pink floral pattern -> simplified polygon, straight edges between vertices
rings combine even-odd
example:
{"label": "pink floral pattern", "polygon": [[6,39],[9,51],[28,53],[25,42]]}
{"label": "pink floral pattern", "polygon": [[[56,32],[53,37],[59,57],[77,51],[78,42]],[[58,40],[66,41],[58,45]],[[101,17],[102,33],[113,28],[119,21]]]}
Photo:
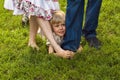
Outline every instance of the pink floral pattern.
{"label": "pink floral pattern", "polygon": [[50,20],[52,16],[53,11],[58,10],[59,10],[59,7],[58,0],[13,0],[15,4],[15,8],[16,7],[19,9],[24,11],[26,15],[30,16],[33,15],[37,16],[41,18],[44,18],[46,20]]}

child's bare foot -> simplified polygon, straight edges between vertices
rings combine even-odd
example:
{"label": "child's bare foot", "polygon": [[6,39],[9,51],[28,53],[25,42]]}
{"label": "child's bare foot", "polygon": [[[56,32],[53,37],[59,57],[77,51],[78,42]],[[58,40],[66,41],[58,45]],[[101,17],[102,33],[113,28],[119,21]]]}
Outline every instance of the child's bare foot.
{"label": "child's bare foot", "polygon": [[54,53],[54,50],[52,46],[49,46],[48,51],[49,54]]}
{"label": "child's bare foot", "polygon": [[29,42],[28,45],[29,46],[33,48],[34,49],[39,50],[39,48],[36,43]]}
{"label": "child's bare foot", "polygon": [[84,47],[80,46],[77,51],[78,52],[80,53],[83,49],[83,48]]}
{"label": "child's bare foot", "polygon": [[74,56],[74,52],[67,50],[63,51],[65,50],[62,51],[58,53],[54,53],[54,55],[64,58],[72,58]]}

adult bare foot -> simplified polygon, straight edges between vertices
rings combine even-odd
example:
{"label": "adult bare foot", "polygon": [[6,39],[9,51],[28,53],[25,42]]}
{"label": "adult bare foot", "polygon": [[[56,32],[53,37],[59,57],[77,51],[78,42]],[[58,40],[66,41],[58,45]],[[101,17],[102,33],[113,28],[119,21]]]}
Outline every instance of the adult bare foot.
{"label": "adult bare foot", "polygon": [[67,50],[63,50],[63,51],[56,53],[54,53],[54,55],[64,58],[72,58],[74,56],[74,52]]}

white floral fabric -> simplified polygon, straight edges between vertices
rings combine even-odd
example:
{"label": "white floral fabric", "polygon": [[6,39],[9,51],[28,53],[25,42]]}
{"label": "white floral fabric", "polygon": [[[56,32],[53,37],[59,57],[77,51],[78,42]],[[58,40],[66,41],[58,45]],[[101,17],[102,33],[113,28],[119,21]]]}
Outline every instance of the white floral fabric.
{"label": "white floral fabric", "polygon": [[4,8],[8,9],[9,10],[14,10],[14,5],[13,0],[5,0],[4,3]]}
{"label": "white floral fabric", "polygon": [[[45,19],[46,20],[50,20],[52,16],[53,11],[58,10],[60,9],[59,5],[58,0],[13,0],[14,4],[15,4],[15,8],[17,8],[16,11],[15,15],[19,14],[23,11],[27,16],[29,16],[34,15]],[[22,11],[18,11],[17,9],[22,10]]]}

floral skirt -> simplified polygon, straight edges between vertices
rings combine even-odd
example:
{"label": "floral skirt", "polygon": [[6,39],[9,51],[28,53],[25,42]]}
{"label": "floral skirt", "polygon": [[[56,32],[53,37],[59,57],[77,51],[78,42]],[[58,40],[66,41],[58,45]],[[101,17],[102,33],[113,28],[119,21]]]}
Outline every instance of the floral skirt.
{"label": "floral skirt", "polygon": [[53,11],[58,10],[60,9],[59,5],[58,0],[13,0],[14,8],[15,6],[14,11],[14,15],[25,14],[28,16],[32,16],[31,15],[40,17],[45,19],[46,20],[50,20],[52,16]]}
{"label": "floral skirt", "polygon": [[9,10],[14,10],[14,5],[12,0],[5,0],[4,3],[4,8],[8,9]]}

